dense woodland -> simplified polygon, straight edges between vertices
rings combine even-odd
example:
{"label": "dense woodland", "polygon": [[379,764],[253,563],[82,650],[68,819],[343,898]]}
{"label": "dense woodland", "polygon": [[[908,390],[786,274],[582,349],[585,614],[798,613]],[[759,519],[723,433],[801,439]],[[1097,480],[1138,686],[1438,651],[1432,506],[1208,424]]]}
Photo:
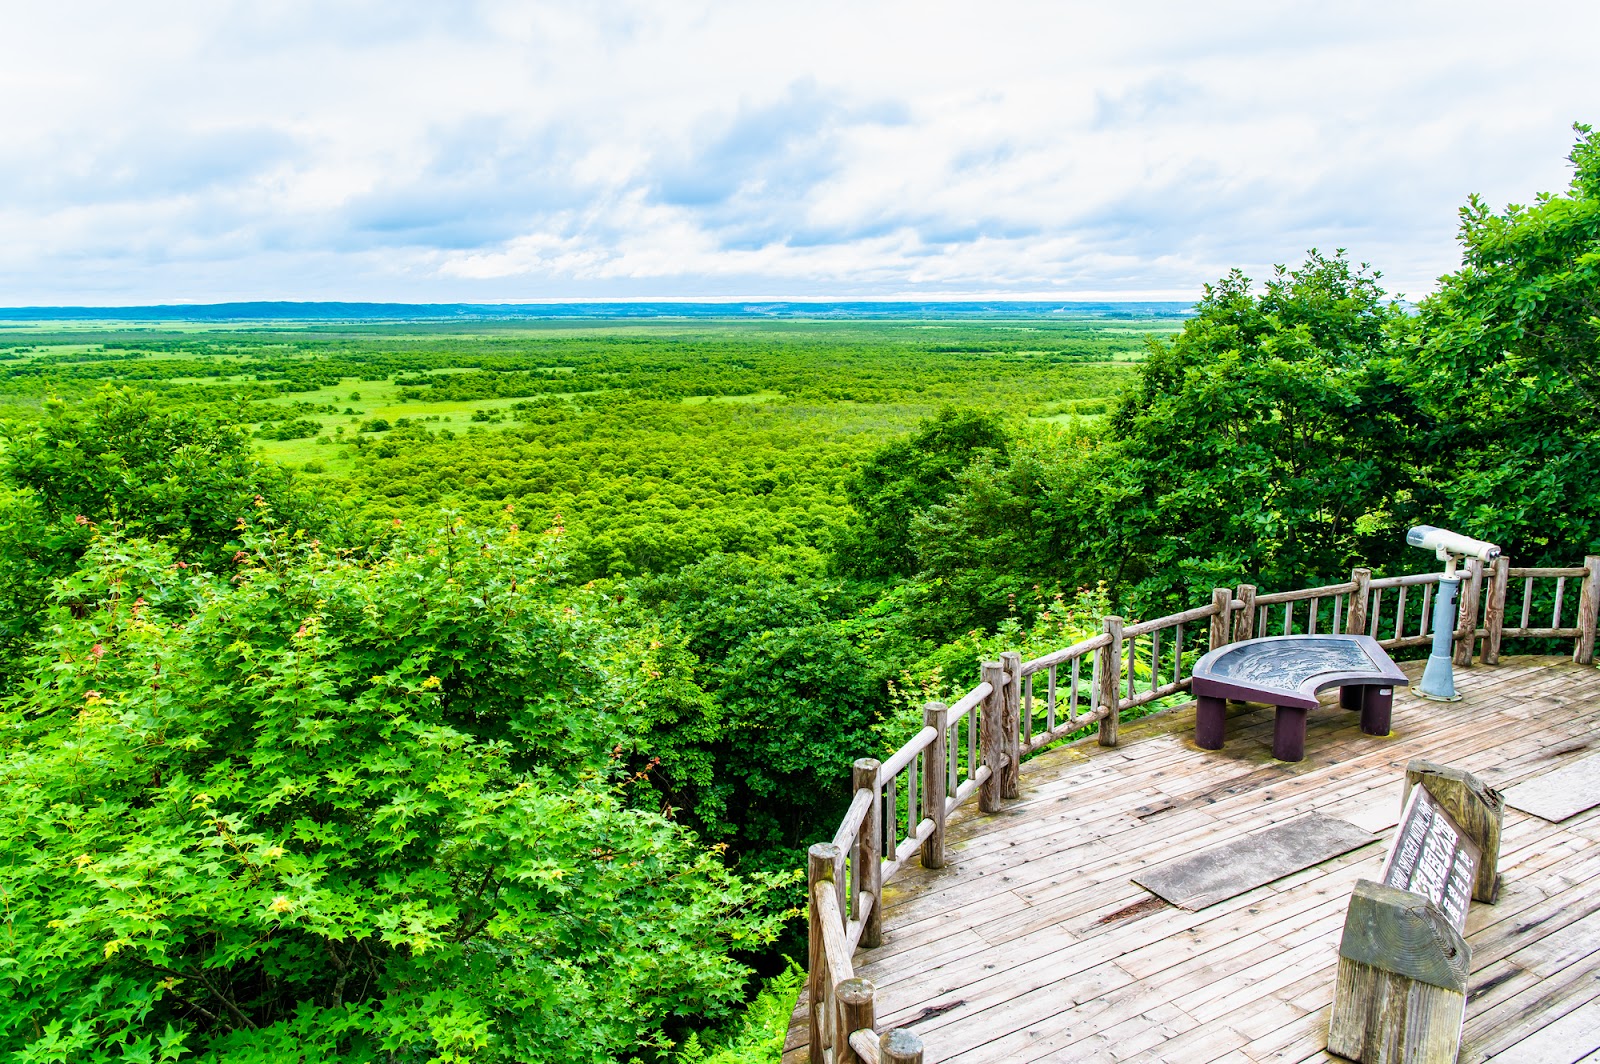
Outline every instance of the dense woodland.
{"label": "dense woodland", "polygon": [[1391,570],[1428,564],[1404,546],[1404,528],[1425,519],[1495,541],[1524,564],[1566,563],[1600,549],[1600,136],[1580,128],[1571,189],[1497,212],[1474,200],[1461,213],[1462,266],[1414,308],[1391,301],[1376,270],[1319,252],[1261,281],[1226,275],[1181,320],[1064,314],[1007,321],[696,321],[147,327],[33,324],[0,331],[0,596],[5,745],[0,770],[2,1053],[20,1061],[769,1061],[793,1000],[800,856],[838,820],[852,758],[892,750],[919,721],[921,701],[970,687],[978,661],[1002,648],[1041,652],[1093,630],[1106,612],[1151,617],[1247,579],[1271,590],[1340,578],[1356,561]]}

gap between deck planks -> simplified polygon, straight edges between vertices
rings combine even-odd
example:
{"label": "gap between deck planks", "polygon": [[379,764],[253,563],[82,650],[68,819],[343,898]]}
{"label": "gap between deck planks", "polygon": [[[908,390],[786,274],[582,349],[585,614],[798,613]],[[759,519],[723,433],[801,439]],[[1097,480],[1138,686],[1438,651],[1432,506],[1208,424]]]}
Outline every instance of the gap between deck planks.
{"label": "gap between deck planks", "polygon": [[[928,1061],[1159,1060],[1334,1060],[1322,1051],[1339,930],[1353,880],[1375,872],[1384,846],[1371,845],[1194,914],[1157,904],[1117,915],[1151,896],[1126,878],[1141,868],[1315,809],[1388,836],[1398,816],[1404,764],[1415,756],[1461,765],[1501,787],[1583,756],[1592,735],[1600,735],[1600,672],[1549,659],[1505,658],[1501,666],[1460,671],[1463,702],[1440,708],[1398,691],[1393,737],[1361,736],[1354,716],[1329,705],[1312,714],[1306,762],[1284,766],[1269,759],[1272,710],[1254,706],[1233,714],[1225,751],[1201,753],[1189,740],[1192,709],[1127,725],[1118,749],[1072,747],[1041,754],[1024,767],[1022,796],[992,818],[964,809],[952,821],[947,869],[907,868],[886,890],[885,945],[856,955],[857,971],[878,984],[880,1026],[909,1024],[928,1042]],[[1463,1061],[1492,1059],[1510,1029],[1520,1038],[1561,1022],[1547,1040],[1581,1040],[1600,987],[1600,856],[1585,858],[1585,847],[1600,837],[1600,808],[1553,826],[1508,809],[1501,866],[1507,885],[1499,905],[1474,905],[1468,932],[1475,952]],[[804,1060],[802,1027],[784,1060]],[[922,1019],[924,1009],[963,1004]],[[1559,960],[1563,977],[1541,975]],[[1558,931],[1571,946],[1548,945]]]}

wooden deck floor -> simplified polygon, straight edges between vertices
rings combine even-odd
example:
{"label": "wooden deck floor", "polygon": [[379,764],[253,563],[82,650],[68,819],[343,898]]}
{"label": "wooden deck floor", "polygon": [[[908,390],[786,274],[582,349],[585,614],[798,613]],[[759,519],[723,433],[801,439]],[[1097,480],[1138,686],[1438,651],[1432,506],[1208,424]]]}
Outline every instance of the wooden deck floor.
{"label": "wooden deck floor", "polygon": [[[1392,736],[1369,738],[1335,702],[1310,715],[1306,761],[1288,765],[1271,760],[1271,708],[1247,706],[1230,718],[1226,750],[1206,752],[1192,744],[1192,708],[1126,726],[1116,750],[1084,743],[1043,753],[1023,767],[1021,797],[992,818],[967,805],[951,823],[948,867],[938,872],[909,867],[886,889],[884,945],[855,954],[856,972],[878,985],[879,1027],[909,1027],[925,1039],[928,1062],[1129,1061],[1336,1061],[1324,1048],[1343,915],[1356,878],[1376,878],[1386,846],[1373,844],[1194,914],[1172,907],[1129,880],[1138,870],[1314,810],[1355,823],[1388,840],[1399,817],[1404,765],[1417,756],[1468,769],[1500,788],[1600,751],[1600,670],[1554,659],[1525,657],[1456,671],[1463,702],[1427,703],[1397,689]],[[1600,807],[1558,825],[1507,808],[1502,848],[1500,901],[1472,906],[1467,927],[1474,962],[1461,1061],[1600,1062]],[[805,1060],[803,1025],[793,1028],[785,1062]]]}

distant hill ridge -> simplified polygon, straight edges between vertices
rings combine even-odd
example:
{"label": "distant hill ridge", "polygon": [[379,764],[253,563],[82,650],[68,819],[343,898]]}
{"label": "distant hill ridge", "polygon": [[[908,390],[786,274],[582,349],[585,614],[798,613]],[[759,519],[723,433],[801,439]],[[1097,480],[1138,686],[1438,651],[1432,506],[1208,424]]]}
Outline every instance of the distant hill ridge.
{"label": "distant hill ridge", "polygon": [[311,302],[238,302],[192,305],[163,305],[120,307],[0,307],[0,321],[404,321],[612,319],[1031,319],[1059,317],[1094,318],[1181,318],[1193,315],[1193,304],[1182,302],[1046,302],[996,300],[903,302],[865,301],[815,302],[763,301],[717,302],[586,302],[530,304]]}

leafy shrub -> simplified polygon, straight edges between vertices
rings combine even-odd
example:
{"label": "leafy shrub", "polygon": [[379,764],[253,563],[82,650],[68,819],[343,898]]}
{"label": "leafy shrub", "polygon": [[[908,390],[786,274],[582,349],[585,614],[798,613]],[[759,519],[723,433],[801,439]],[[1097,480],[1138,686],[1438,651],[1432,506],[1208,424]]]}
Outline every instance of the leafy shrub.
{"label": "leafy shrub", "polygon": [[320,422],[307,419],[296,419],[280,423],[263,425],[256,433],[258,438],[277,440],[291,440],[315,437],[321,430]]}
{"label": "leafy shrub", "polygon": [[102,532],[73,576],[61,582],[28,678],[5,703],[0,789],[0,890],[8,920],[0,961],[9,990],[0,1003],[0,1052],[15,1060],[386,1061],[603,1061],[644,1050],[731,1014],[747,974],[728,951],[760,944],[772,927],[745,914],[763,888],[728,875],[717,856],[656,814],[628,808],[595,756],[617,724],[600,700],[601,678],[579,664],[589,623],[552,596],[559,567],[546,541],[447,530],[398,545],[366,564],[286,536],[249,534],[226,574],[180,564],[169,548]]}
{"label": "leafy shrub", "polygon": [[362,422],[359,427],[359,431],[365,433],[380,433],[389,431],[392,426],[385,418],[371,418]]}

